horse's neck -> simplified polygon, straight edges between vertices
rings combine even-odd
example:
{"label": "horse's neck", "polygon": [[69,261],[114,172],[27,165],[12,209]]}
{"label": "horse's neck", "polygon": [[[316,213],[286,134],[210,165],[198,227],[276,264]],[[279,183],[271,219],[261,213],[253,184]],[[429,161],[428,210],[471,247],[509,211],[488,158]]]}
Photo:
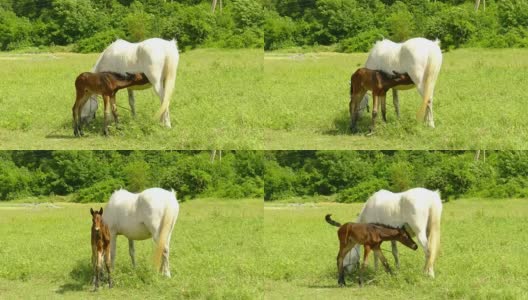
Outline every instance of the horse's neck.
{"label": "horse's neck", "polygon": [[384,241],[393,240],[397,239],[398,235],[398,230],[396,229],[385,228],[381,229],[381,227],[378,231],[380,238]]}

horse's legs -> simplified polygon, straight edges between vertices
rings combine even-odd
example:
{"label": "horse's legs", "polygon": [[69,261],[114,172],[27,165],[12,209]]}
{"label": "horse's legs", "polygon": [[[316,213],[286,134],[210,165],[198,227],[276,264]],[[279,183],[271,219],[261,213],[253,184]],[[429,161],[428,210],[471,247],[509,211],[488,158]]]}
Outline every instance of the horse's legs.
{"label": "horse's legs", "polygon": [[128,92],[129,104],[131,111],[132,116],[135,117],[136,113],[135,108],[135,101],[134,94],[132,89],[127,89]]}
{"label": "horse's legs", "polygon": [[130,255],[133,267],[137,266],[136,265],[135,258],[135,254],[134,241],[131,239],[128,240],[129,244],[129,255]]}
{"label": "horse's legs", "polygon": [[384,267],[386,272],[391,274],[392,275],[393,275],[392,270],[391,270],[389,265],[386,259],[383,255],[379,247],[373,248],[373,250],[379,257]]}
{"label": "horse's legs", "polygon": [[76,136],[80,136],[84,135],[83,131],[82,130],[82,124],[80,116],[82,108],[86,102],[87,100],[91,95],[90,93],[86,93],[83,91],[79,91],[78,89],[77,93],[76,100],[73,107],[72,108],[73,119],[74,135]]}
{"label": "horse's legs", "polygon": [[428,247],[428,241],[426,235],[426,230],[419,232],[416,236],[418,240],[424,251],[425,259],[424,272],[433,278],[434,278],[434,273],[433,266],[428,266],[427,262],[428,262],[429,257],[430,253]]}
{"label": "horse's legs", "polygon": [[[147,76],[151,82],[153,88],[157,94],[160,99],[160,104],[163,103],[163,99],[165,95],[165,88],[164,90],[162,79],[160,75],[155,75],[157,74],[153,72],[150,72],[146,73]],[[167,110],[161,115],[160,119],[163,123],[165,127],[170,128],[171,128],[171,125],[169,113],[169,109],[167,107]]]}
{"label": "horse's legs", "polygon": [[375,271],[377,271],[379,267],[379,258],[376,251],[375,253],[374,251],[374,267]]}
{"label": "horse's legs", "polygon": [[111,112],[110,109],[110,96],[106,95],[103,95],[104,107],[104,127],[103,132],[105,136],[108,136],[108,125],[110,117]]}
{"label": "horse's legs", "polygon": [[393,256],[394,256],[395,261],[395,265],[398,270],[400,265],[399,261],[397,245],[397,242],[393,240],[392,242],[391,240],[392,252]]}
{"label": "horse's legs", "polygon": [[97,272],[97,265],[96,248],[95,250],[93,246],[92,249],[92,263],[93,275],[92,284],[94,284],[94,289],[95,287]]}
{"label": "horse's legs", "polygon": [[110,236],[111,236],[110,244],[111,262],[111,269],[114,269],[115,260],[116,250],[117,232],[111,232]]}
{"label": "horse's legs", "polygon": [[400,117],[400,113],[399,102],[398,92],[397,90],[393,88],[392,90],[393,96],[393,102],[395,109],[396,114],[398,118]]}
{"label": "horse's legs", "polygon": [[167,240],[165,244],[165,248],[163,250],[162,256],[162,260],[161,271],[163,275],[170,278],[171,277],[169,265],[169,260],[171,233],[173,232],[170,232],[167,236]]}
{"label": "horse's legs", "polygon": [[115,95],[114,95],[110,98],[112,114],[114,118],[116,126],[117,128],[118,123],[118,119],[117,108]]}
{"label": "horse's legs", "polygon": [[[433,117],[433,96],[432,93],[430,98],[423,101],[427,101],[427,105],[425,113],[424,120],[422,121],[426,122],[429,127],[433,128],[435,127]],[[421,86],[417,87],[419,93],[422,98],[424,97],[425,93],[425,88],[423,84]],[[420,114],[421,110],[418,112],[418,116]]]}

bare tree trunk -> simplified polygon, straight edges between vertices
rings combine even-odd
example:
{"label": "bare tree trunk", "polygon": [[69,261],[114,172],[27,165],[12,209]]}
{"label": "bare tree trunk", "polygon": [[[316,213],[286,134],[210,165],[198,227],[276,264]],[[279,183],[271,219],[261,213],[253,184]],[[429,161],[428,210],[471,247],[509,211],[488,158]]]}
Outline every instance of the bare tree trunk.
{"label": "bare tree trunk", "polygon": [[475,156],[475,160],[478,161],[480,157],[480,154],[481,150],[477,150]]}
{"label": "bare tree trunk", "polygon": [[211,150],[211,163],[213,163],[215,159],[216,154],[216,150]]}
{"label": "bare tree trunk", "polygon": [[212,12],[214,13],[216,8],[217,2],[217,0],[212,0]]}
{"label": "bare tree trunk", "polygon": [[480,4],[480,0],[476,0],[475,3],[475,11],[479,11],[478,10]]}
{"label": "bare tree trunk", "polygon": [[[220,13],[222,13],[223,6],[223,2],[222,1],[224,0],[219,0],[220,9]],[[484,6],[485,4],[485,0],[484,1]],[[485,9],[485,6],[484,7]]]}

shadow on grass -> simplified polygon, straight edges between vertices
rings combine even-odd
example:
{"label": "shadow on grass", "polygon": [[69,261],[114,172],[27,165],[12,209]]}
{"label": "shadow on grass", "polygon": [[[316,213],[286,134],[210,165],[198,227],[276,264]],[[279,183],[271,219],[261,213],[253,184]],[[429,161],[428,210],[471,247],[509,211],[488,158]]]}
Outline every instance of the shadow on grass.
{"label": "shadow on grass", "polygon": [[324,131],[323,134],[336,136],[339,135],[355,135],[359,136],[368,134],[370,129],[371,121],[370,114],[365,111],[361,113],[356,125],[358,131],[356,133],[352,133],[350,129],[350,117],[348,111],[342,111],[336,117],[333,122],[334,128]]}
{"label": "shadow on grass", "polygon": [[60,286],[56,292],[59,294],[65,294],[66,292],[79,291],[83,290],[86,287],[90,285],[93,273],[91,265],[87,262],[86,258],[82,260],[78,260],[76,265],[73,269],[69,274],[70,280],[66,283]]}

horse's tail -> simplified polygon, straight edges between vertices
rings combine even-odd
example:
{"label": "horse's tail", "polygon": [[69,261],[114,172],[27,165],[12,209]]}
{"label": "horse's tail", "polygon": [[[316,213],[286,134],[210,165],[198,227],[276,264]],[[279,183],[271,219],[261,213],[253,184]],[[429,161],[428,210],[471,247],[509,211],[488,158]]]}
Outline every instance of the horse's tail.
{"label": "horse's tail", "polygon": [[433,268],[434,263],[436,259],[440,245],[440,228],[442,209],[442,205],[440,195],[438,191],[434,191],[434,196],[431,207],[429,209],[429,215],[427,229],[428,233],[428,242],[429,256],[426,263],[426,271],[434,277]]}
{"label": "horse's tail", "polygon": [[177,47],[175,40],[172,40],[167,48],[167,53],[164,64],[163,75],[163,87],[164,93],[161,106],[156,115],[156,119],[160,119],[163,114],[168,110],[170,104],[170,100],[173,92],[176,80],[178,61],[179,63],[179,55]]}
{"label": "horse's tail", "polygon": [[335,221],[330,218],[331,216],[331,214],[327,214],[325,217],[326,222],[327,222],[331,225],[338,227],[342,226],[341,225],[341,224]]}
{"label": "horse's tail", "polygon": [[435,84],[439,74],[442,62],[442,54],[439,46],[440,42],[439,40],[436,40],[434,46],[430,49],[424,74],[424,90],[422,106],[421,107],[417,114],[417,119],[422,122],[424,119],[429,100],[432,97],[435,86]]}
{"label": "horse's tail", "polygon": [[155,265],[158,270],[161,271],[161,259],[162,255],[167,243],[170,243],[168,237],[173,227],[175,222],[174,220],[176,216],[174,215],[173,206],[169,203],[165,206],[165,210],[161,222],[160,230],[156,249],[154,258],[155,260]]}

